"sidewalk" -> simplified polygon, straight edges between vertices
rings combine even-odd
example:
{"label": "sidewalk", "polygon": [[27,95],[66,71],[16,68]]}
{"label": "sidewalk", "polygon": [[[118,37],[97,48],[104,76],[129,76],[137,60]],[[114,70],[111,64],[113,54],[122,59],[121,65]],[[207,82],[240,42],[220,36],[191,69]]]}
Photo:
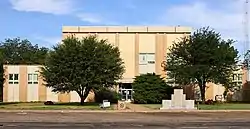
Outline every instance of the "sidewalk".
{"label": "sidewalk", "polygon": [[154,110],[140,105],[131,103],[128,103],[126,104],[129,109],[135,112],[139,112],[137,111],[141,112],[139,111],[145,111],[143,112],[148,111],[152,111]]}
{"label": "sidewalk", "polygon": [[214,113],[219,112],[217,113],[230,112],[246,112],[246,113],[250,112],[250,110],[140,110],[137,109],[133,110],[0,110],[0,113],[7,113],[5,112],[12,113],[51,113],[49,112],[54,113]]}

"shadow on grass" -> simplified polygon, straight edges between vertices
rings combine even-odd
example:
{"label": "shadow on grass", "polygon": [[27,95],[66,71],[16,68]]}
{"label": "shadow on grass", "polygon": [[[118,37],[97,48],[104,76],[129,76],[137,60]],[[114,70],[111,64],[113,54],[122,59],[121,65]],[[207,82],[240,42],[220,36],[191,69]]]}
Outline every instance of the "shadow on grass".
{"label": "shadow on grass", "polygon": [[[99,103],[89,102],[87,102],[82,105],[79,103],[81,102],[54,102],[53,106],[54,105],[55,106],[99,106]],[[45,105],[44,102],[0,102],[0,106],[9,105],[28,105],[32,104],[30,105],[36,104],[41,105]],[[51,105],[47,105],[45,106],[49,106]]]}
{"label": "shadow on grass", "polygon": [[62,103],[58,102],[60,103],[55,103],[52,105],[57,105],[68,106],[99,106],[99,103],[89,102],[87,102],[82,105],[79,103],[81,102],[74,102]]}
{"label": "shadow on grass", "polygon": [[250,101],[232,101],[228,102],[224,102],[226,103],[231,104],[250,104]]}
{"label": "shadow on grass", "polygon": [[0,102],[0,105],[8,105],[15,104],[19,104],[19,102]]}

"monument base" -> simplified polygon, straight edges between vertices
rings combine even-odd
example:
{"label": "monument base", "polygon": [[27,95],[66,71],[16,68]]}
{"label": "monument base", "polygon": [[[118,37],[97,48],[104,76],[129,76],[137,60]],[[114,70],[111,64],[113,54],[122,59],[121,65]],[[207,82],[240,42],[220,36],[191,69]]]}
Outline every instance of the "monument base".
{"label": "monument base", "polygon": [[161,110],[197,110],[197,108],[191,108],[181,107],[177,107],[163,108],[163,107],[159,109]]}
{"label": "monument base", "polygon": [[174,94],[171,95],[171,100],[162,100],[162,108],[159,109],[162,110],[197,110],[197,107],[196,109],[194,100],[186,100],[186,96],[187,95],[183,94],[183,89],[174,89]]}

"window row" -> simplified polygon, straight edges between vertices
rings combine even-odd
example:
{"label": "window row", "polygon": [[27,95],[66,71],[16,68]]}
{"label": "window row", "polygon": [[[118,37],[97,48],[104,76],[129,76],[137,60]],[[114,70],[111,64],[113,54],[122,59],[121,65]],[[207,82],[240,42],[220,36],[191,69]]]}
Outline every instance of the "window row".
{"label": "window row", "polygon": [[233,74],[233,81],[242,81],[242,74]]}
{"label": "window row", "polygon": [[[32,73],[28,74],[28,84],[38,84],[38,74],[30,74]],[[19,74],[9,74],[9,84],[19,84]]]}

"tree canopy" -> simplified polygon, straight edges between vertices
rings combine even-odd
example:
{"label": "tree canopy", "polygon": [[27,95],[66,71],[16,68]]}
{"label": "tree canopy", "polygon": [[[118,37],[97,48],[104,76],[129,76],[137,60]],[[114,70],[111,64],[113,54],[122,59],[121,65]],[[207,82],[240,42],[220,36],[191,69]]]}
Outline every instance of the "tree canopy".
{"label": "tree canopy", "polygon": [[0,100],[2,100],[3,89],[3,85],[5,80],[4,75],[3,61],[3,58],[1,50],[0,51],[0,97],[1,99]]}
{"label": "tree canopy", "polygon": [[45,59],[48,51],[50,49],[43,47],[38,47],[38,45],[32,45],[32,43],[28,40],[26,39],[15,38],[11,39],[7,39],[4,41],[0,43],[0,49],[2,52],[3,59],[4,63],[13,64],[44,64]]}
{"label": "tree canopy", "polygon": [[174,42],[172,47],[169,50],[171,51],[167,55],[167,60],[165,66],[165,70],[170,77],[174,78],[177,83],[184,86],[188,84],[198,84],[201,92],[201,97],[204,102],[205,100],[205,94],[206,82],[219,83],[226,86],[231,82],[230,77],[232,73],[236,68],[236,65],[238,61],[238,52],[232,45],[235,41],[231,39],[225,40],[221,38],[221,35],[208,27],[204,27],[197,30],[191,35],[183,38],[178,42]]}
{"label": "tree canopy", "polygon": [[12,39],[7,39],[4,41],[0,42],[0,77],[1,75],[0,82],[0,94],[2,94],[3,86],[5,78],[4,77],[4,72],[3,65],[6,64],[17,64],[15,65],[22,64],[44,64],[47,53],[49,49],[44,47],[40,47],[39,49],[38,45],[32,45],[32,43],[28,40],[26,39],[14,38]]}
{"label": "tree canopy", "polygon": [[170,97],[173,92],[173,88],[167,85],[164,79],[159,76],[161,75],[156,75],[153,73],[146,73],[148,74],[143,74],[139,76],[136,77],[134,83],[133,81],[132,87],[134,92],[133,97],[135,103],[153,104],[158,103],[162,103],[160,102],[164,99],[171,99]]}
{"label": "tree canopy", "polygon": [[42,74],[45,80],[47,87],[52,87],[54,92],[65,92],[76,91],[81,99],[81,104],[83,104],[85,99],[88,95],[90,90],[100,87],[111,87],[121,78],[124,71],[123,61],[120,57],[120,53],[118,48],[109,44],[107,40],[98,40],[96,36],[83,37],[82,39],[70,36],[62,41],[62,44],[57,44],[49,54],[46,60],[44,68],[42,70]]}

